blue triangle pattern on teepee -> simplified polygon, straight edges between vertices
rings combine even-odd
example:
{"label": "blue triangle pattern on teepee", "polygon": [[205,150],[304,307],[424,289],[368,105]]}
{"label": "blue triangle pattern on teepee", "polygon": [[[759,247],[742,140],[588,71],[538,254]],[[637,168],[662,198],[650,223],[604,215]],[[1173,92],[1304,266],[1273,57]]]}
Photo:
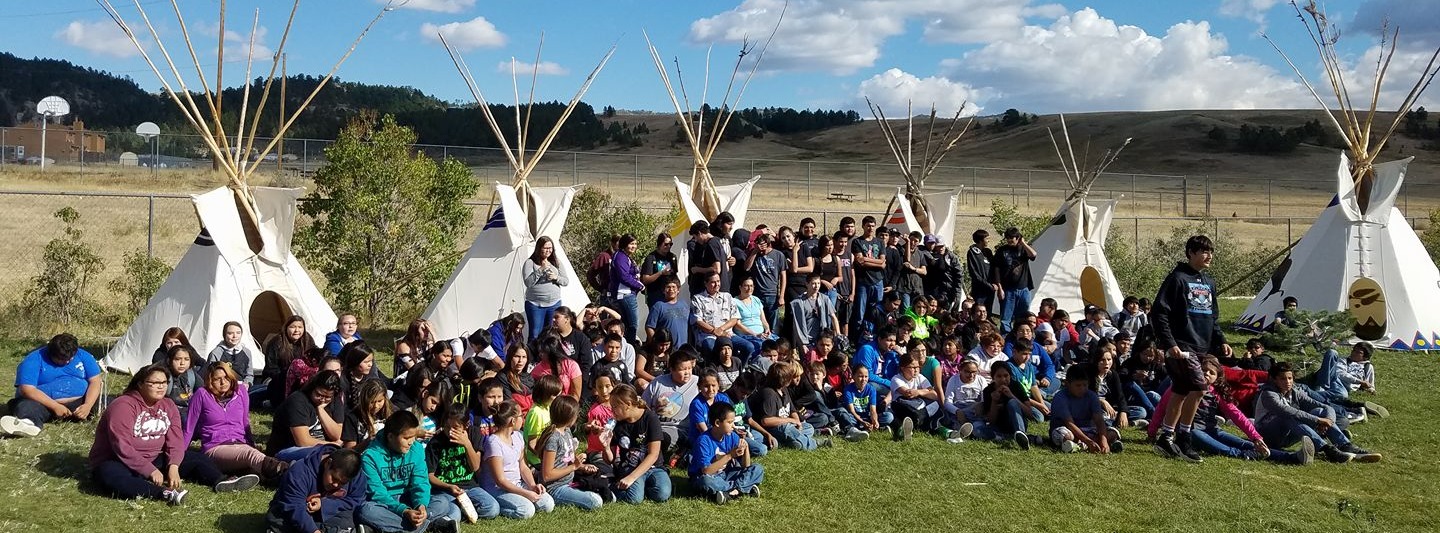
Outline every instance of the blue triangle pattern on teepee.
{"label": "blue triangle pattern on teepee", "polygon": [[1426,350],[1431,349],[1432,345],[1422,332],[1416,332],[1415,339],[1411,347],[1414,350]]}
{"label": "blue triangle pattern on teepee", "polygon": [[1397,339],[1389,346],[1389,349],[1396,350],[1409,350],[1409,347],[1403,340]]}

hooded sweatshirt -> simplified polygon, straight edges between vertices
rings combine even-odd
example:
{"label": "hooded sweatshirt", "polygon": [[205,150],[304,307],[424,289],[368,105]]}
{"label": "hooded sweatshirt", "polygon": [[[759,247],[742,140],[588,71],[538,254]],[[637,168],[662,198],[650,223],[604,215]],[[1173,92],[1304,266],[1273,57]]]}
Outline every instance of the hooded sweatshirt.
{"label": "hooded sweatshirt", "polygon": [[167,398],[162,398],[152,406],[147,406],[138,391],[129,391],[113,401],[100,419],[89,458],[89,465],[92,470],[107,461],[119,461],[138,475],[147,476],[156,471],[155,460],[164,454],[168,465],[179,465],[183,459],[186,448],[183,438],[182,422],[176,405]]}
{"label": "hooded sweatshirt", "polygon": [[[340,448],[333,445],[321,445],[301,459],[292,463],[282,478],[281,485],[269,504],[269,513],[282,519],[295,530],[309,532],[320,530],[319,524],[343,513],[353,512],[365,501],[367,477],[363,469],[337,491],[327,494],[322,493],[320,482],[323,458]],[[318,513],[312,515],[307,509],[308,497],[317,494],[321,496],[321,507]]]}
{"label": "hooded sweatshirt", "polygon": [[430,485],[423,447],[417,442],[403,455],[391,449],[388,438],[389,428],[380,431],[362,456],[362,470],[368,481],[368,500],[376,503],[398,515],[406,510],[428,505],[430,500]]}
{"label": "hooded sweatshirt", "polygon": [[1185,262],[1180,262],[1164,280],[1152,305],[1150,318],[1156,337],[1157,348],[1168,350],[1173,346],[1179,346],[1182,351],[1188,351],[1198,356],[1209,353],[1211,349],[1225,343],[1224,335],[1218,323],[1219,315],[1217,292],[1214,280],[1207,274],[1195,269]]}

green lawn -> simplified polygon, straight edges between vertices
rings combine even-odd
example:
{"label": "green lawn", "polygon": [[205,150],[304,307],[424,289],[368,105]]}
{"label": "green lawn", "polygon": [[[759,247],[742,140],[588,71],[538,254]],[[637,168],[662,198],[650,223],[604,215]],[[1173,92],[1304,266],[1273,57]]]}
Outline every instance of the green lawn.
{"label": "green lawn", "polygon": [[[761,460],[767,470],[763,499],[736,501],[721,509],[692,496],[682,474],[676,473],[676,497],[666,504],[614,505],[586,515],[568,508],[526,522],[497,520],[463,528],[467,531],[641,531],[647,528],[675,531],[901,531],[915,528],[996,531],[1440,531],[1434,512],[1440,501],[1434,487],[1440,483],[1440,443],[1428,414],[1436,407],[1432,391],[1440,390],[1434,355],[1381,352],[1376,359],[1383,392],[1376,399],[1391,409],[1392,417],[1354,426],[1360,444],[1386,455],[1382,463],[1294,467],[1212,458],[1198,466],[1162,459],[1140,444],[1117,456],[1063,455],[1037,449],[1026,453],[976,441],[954,446],[926,436],[901,444],[879,439],[809,453],[781,451]],[[52,424],[38,439],[0,439],[0,531],[259,532],[270,493],[262,491],[223,496],[195,489],[184,507],[170,508],[161,503],[119,501],[90,493],[83,463],[93,437],[93,424]],[[29,342],[0,342],[0,378],[8,384]],[[111,388],[122,387],[126,376],[113,376]],[[1126,440],[1139,441],[1139,432],[1128,432]]]}

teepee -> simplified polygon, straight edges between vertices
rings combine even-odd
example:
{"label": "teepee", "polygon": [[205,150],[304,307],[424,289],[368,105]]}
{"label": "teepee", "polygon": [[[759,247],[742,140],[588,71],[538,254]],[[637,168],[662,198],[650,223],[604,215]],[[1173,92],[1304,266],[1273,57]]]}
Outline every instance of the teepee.
{"label": "teepee", "polygon": [[[553,242],[553,263],[568,282],[562,289],[562,303],[573,309],[581,309],[591,301],[563,248],[560,237],[574,197],[581,186],[563,187],[531,187],[528,179],[583,96],[615,51],[613,46],[589,74],[554,125],[537,147],[527,151],[530,111],[534,105],[535,79],[538,75],[539,57],[535,59],[528,105],[522,106],[517,88],[515,106],[517,133],[513,150],[463,59],[441,34],[440,38],[472,94],[488,125],[501,146],[513,171],[512,184],[495,183],[498,204],[446,283],[429,305],[422,316],[431,323],[436,338],[456,338],[467,332],[485,328],[495,320],[510,313],[523,311],[525,287],[521,275],[522,263],[528,260],[539,238],[548,236]],[[512,82],[517,75],[512,66]]]}
{"label": "teepee", "polygon": [[1348,150],[1342,154],[1336,171],[1337,195],[1293,248],[1236,323],[1241,328],[1258,331],[1272,327],[1287,295],[1297,298],[1300,309],[1350,312],[1356,319],[1355,338],[1398,350],[1431,350],[1440,345],[1440,317],[1429,307],[1440,301],[1440,273],[1401,211],[1394,206],[1411,158],[1376,164],[1375,160],[1408,111],[1437,74],[1438,48],[1396,111],[1393,120],[1381,131],[1372,133],[1381,86],[1396,48],[1397,31],[1381,28],[1382,39],[1369,106],[1357,110],[1351,100],[1335,44],[1339,34],[1312,1],[1300,14],[1318,51],[1340,111],[1337,117],[1297,68],[1298,75],[1347,142]]}
{"label": "teepee", "polygon": [[337,317],[291,251],[297,200],[303,190],[250,186],[249,179],[299,116],[390,7],[386,7],[367,24],[341,58],[295,111],[281,117],[273,138],[255,153],[258,129],[300,1],[294,3],[255,108],[250,108],[251,70],[254,62],[259,13],[256,9],[245,67],[245,87],[233,135],[225,132],[220,92],[224,86],[225,8],[221,3],[217,44],[217,64],[212,87],[194,47],[178,3],[172,3],[180,32],[203,91],[193,94],[143,7],[135,6],[169,72],[164,74],[134,31],[109,0],[101,0],[102,7],[130,39],[160,81],[166,93],[205,144],[229,184],[191,197],[201,226],[198,238],[101,364],[128,373],[148,365],[167,327],[180,327],[201,352],[221,342],[224,322],[237,321],[247,326],[243,343],[253,353],[251,373],[261,371],[265,362],[256,342],[279,332],[289,315],[304,316],[309,334],[318,339],[335,324]]}
{"label": "teepee", "polygon": [[1106,151],[1093,167],[1086,168],[1076,156],[1063,115],[1061,115],[1062,136],[1065,142],[1064,151],[1051,130],[1050,137],[1071,190],[1049,225],[1030,243],[1037,253],[1031,269],[1036,283],[1031,311],[1037,311],[1042,298],[1054,298],[1058,307],[1074,313],[1092,305],[1112,312],[1117,312],[1122,308],[1123,294],[1104,253],[1104,245],[1118,200],[1091,200],[1088,195],[1091,187],[1131,140],[1127,138],[1121,146]]}
{"label": "teepee", "polygon": [[[678,242],[687,241],[689,228],[694,222],[714,220],[721,212],[729,212],[735,219],[735,228],[746,227],[746,219],[752,193],[761,176],[754,176],[744,182],[722,186],[714,185],[709,165],[740,102],[784,16],[783,7],[774,29],[757,51],[753,43],[744,42],[735,62],[719,106],[707,129],[705,111],[711,108],[705,99],[708,93],[709,67],[707,54],[706,75],[698,110],[691,108],[690,95],[686,92],[678,58],[674,60],[678,90],[658,50],[645,34],[648,49],[655,67],[666,89],[676,114],[677,122],[683,132],[694,161],[688,185],[677,176],[674,181],[680,213],[667,232]],[[675,271],[680,283],[682,298],[688,298],[688,250],[686,246],[676,246],[673,250],[678,260]],[[754,52],[755,56],[737,91],[735,86],[747,57]]]}
{"label": "teepee", "polygon": [[938,117],[936,108],[932,103],[927,131],[917,171],[917,163],[913,157],[915,150],[913,110],[907,105],[907,139],[903,144],[879,105],[866,98],[867,104],[897,162],[901,174],[905,179],[905,186],[897,188],[897,192],[886,211],[883,226],[909,232],[918,231],[924,234],[935,234],[946,247],[953,249],[954,231],[954,217],[960,190],[924,193],[924,181],[936,170],[943,159],[958,143],[974,122],[973,116],[956,131],[961,122],[960,117],[966,106],[963,102],[936,144],[934,136]]}

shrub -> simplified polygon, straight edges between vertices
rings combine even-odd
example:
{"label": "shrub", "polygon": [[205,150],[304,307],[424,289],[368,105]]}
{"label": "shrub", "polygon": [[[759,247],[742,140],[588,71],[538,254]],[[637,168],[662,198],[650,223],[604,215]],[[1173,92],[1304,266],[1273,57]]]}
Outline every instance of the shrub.
{"label": "shrub", "polygon": [[1428,219],[1428,226],[1421,235],[1421,240],[1433,262],[1440,263],[1440,209],[1434,209],[1429,212]]}
{"label": "shrub", "polygon": [[1213,219],[1188,221],[1173,228],[1168,236],[1145,239],[1138,243],[1131,242],[1125,235],[1111,231],[1105,245],[1105,254],[1124,294],[1153,298],[1164,278],[1178,262],[1184,260],[1184,243],[1191,235],[1208,234],[1216,244],[1216,250],[1209,272],[1220,290],[1239,280],[1241,282],[1229,291],[1234,294],[1255,294],[1269,279],[1268,273],[1279,263],[1276,255],[1283,247],[1238,241],[1232,233],[1219,231]]}
{"label": "shrub", "polygon": [[63,236],[52,240],[44,247],[41,272],[31,279],[30,287],[24,292],[21,305],[29,316],[41,320],[56,321],[67,327],[98,311],[98,307],[88,296],[88,288],[93,278],[104,269],[104,262],[83,239],[83,231],[76,226],[81,216],[79,212],[68,206],[55,212],[53,216],[64,223]]}
{"label": "shrub", "polygon": [[[620,202],[602,189],[587,187],[577,194],[572,203],[561,242],[578,276],[583,277],[592,257],[609,247],[609,237],[613,234],[623,235],[628,233],[636,236],[638,243],[636,258],[637,262],[654,250],[654,236],[679,216],[678,208],[673,208],[667,213],[660,215],[650,214],[634,201]],[[586,284],[587,291],[593,289]],[[592,299],[598,295],[591,293]]]}
{"label": "shrub", "polygon": [[107,287],[125,299],[127,314],[121,317],[124,322],[133,319],[140,312],[174,269],[163,261],[147,254],[143,250],[137,249],[126,253],[123,260],[124,270],[122,276],[111,281]]}
{"label": "shrub", "polygon": [[1034,239],[1051,221],[1051,217],[1047,216],[1024,215],[1020,213],[1017,205],[998,198],[992,200],[990,221],[995,231],[995,235],[1001,236],[1008,227],[1018,227],[1027,240]]}

